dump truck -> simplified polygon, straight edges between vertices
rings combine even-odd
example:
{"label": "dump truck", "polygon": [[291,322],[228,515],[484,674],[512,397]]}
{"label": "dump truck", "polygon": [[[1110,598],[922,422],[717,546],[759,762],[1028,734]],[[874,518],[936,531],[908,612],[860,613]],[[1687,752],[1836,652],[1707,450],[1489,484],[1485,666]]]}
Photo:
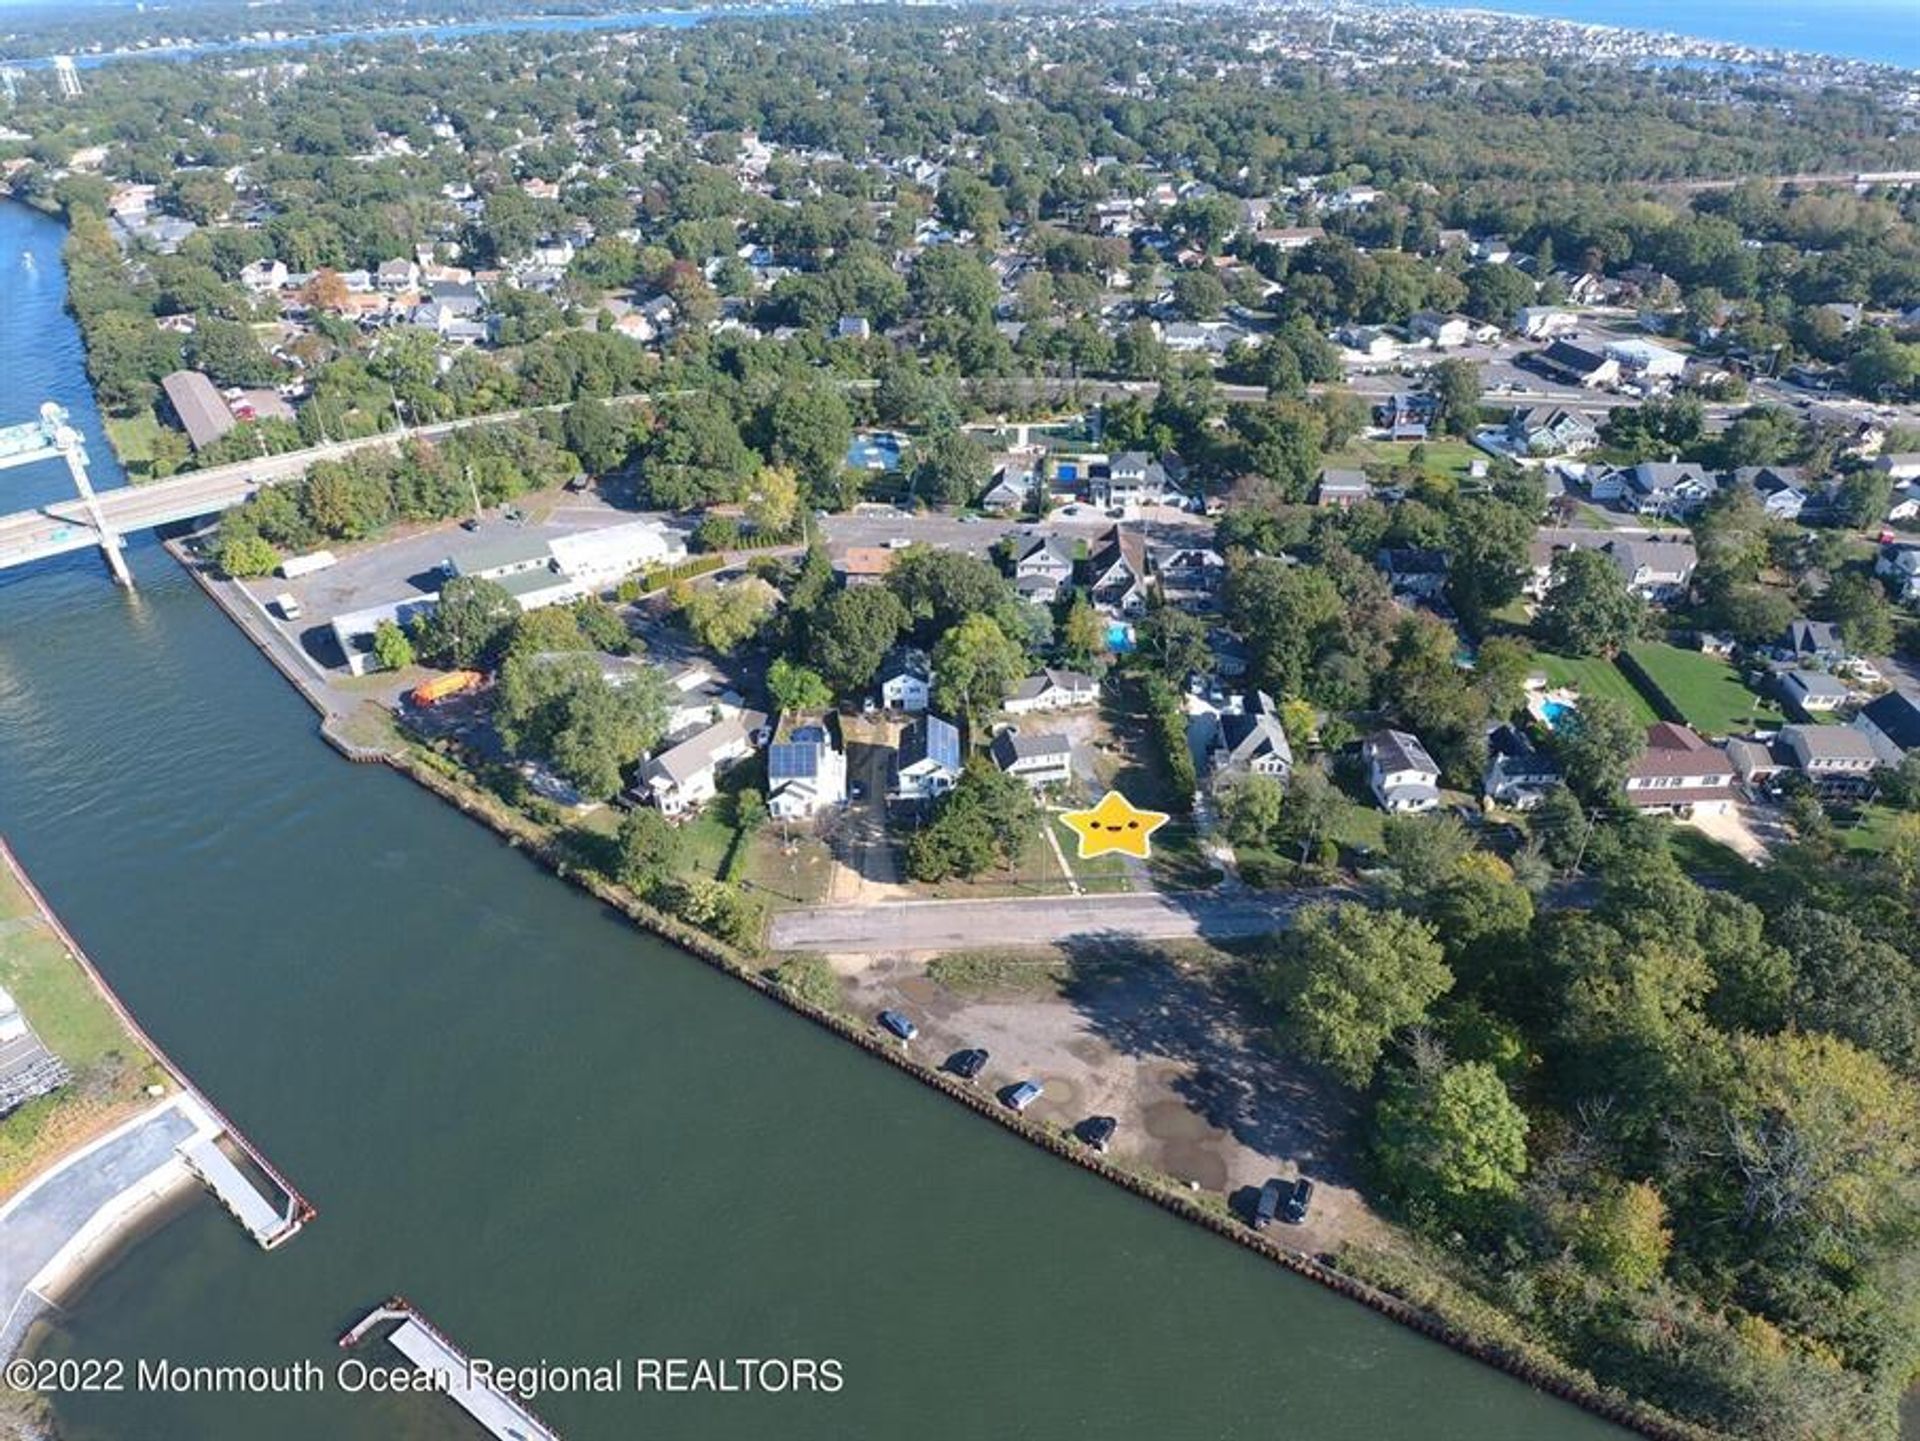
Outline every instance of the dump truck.
{"label": "dump truck", "polygon": [[468,670],[457,670],[436,677],[417,686],[411,693],[411,702],[418,707],[429,708],[448,698],[470,691],[483,683],[485,677],[479,672]]}

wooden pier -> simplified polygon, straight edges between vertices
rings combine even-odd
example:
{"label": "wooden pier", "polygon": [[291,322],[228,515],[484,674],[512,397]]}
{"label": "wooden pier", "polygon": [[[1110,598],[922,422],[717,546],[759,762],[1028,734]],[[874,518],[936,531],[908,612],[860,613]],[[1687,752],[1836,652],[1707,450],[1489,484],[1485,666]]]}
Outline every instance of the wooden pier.
{"label": "wooden pier", "polygon": [[340,1337],[339,1344],[343,1350],[359,1344],[384,1323],[398,1322],[385,1339],[420,1370],[440,1379],[438,1386],[499,1441],[559,1441],[559,1433],[518,1400],[489,1385],[473,1383],[468,1356],[403,1297],[395,1296],[376,1308]]}

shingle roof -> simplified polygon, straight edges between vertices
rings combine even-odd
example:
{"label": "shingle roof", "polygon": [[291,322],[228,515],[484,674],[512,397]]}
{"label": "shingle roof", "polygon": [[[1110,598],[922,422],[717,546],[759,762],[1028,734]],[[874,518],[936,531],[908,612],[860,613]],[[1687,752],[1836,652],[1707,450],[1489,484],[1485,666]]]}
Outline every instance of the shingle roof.
{"label": "shingle roof", "polygon": [[931,714],[915,720],[903,733],[898,750],[898,767],[905,769],[927,759],[956,773],[961,767],[961,749],[958,729],[954,724]]}
{"label": "shingle roof", "polygon": [[1367,738],[1365,748],[1385,772],[1415,770],[1437,774],[1439,769],[1418,737],[1408,732],[1386,729],[1377,732]]}
{"label": "shingle roof", "polygon": [[1863,708],[1860,714],[1871,722],[1896,745],[1905,751],[1920,748],[1920,694],[1898,690],[1879,697]]}

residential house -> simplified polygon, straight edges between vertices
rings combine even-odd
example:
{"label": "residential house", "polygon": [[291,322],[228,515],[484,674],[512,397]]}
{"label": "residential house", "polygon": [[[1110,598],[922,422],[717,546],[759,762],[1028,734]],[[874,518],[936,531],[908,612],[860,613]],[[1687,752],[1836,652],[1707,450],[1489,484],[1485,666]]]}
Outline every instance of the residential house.
{"label": "residential house", "polygon": [[1160,593],[1167,602],[1195,612],[1207,611],[1215,608],[1217,596],[1224,583],[1227,567],[1225,557],[1211,546],[1188,544],[1165,544],[1148,546],[1149,565]]}
{"label": "residential house", "polygon": [[1541,802],[1549,790],[1563,781],[1560,768],[1551,755],[1533,743],[1524,731],[1510,724],[1503,723],[1492,728],[1487,737],[1489,759],[1483,775],[1483,794],[1493,803],[1514,810],[1530,810]]}
{"label": "residential house", "polygon": [[1431,311],[1419,311],[1412,316],[1409,323],[1409,331],[1415,339],[1425,341],[1437,348],[1452,348],[1467,344],[1472,337],[1474,326],[1466,317]]}
{"label": "residential house", "polygon": [[1742,787],[1751,798],[1769,791],[1778,777],[1793,767],[1793,755],[1778,739],[1772,741],[1756,738],[1729,738],[1724,748]]}
{"label": "residential house", "polygon": [[722,719],[740,714],[745,708],[743,698],[728,683],[705,665],[697,661],[686,663],[667,675],[667,711],[664,734],[670,738],[685,738]]}
{"label": "residential house", "polygon": [[1875,788],[1873,773],[1882,761],[1871,739],[1860,730],[1845,725],[1788,725],[1780,731],[1780,742],[1790,753],[1797,769],[1811,781],[1818,793],[1827,798],[1860,800],[1871,796]]}
{"label": "residential house", "polygon": [[1110,613],[1129,616],[1145,612],[1150,581],[1145,541],[1142,535],[1116,526],[1104,534],[1094,546],[1089,561],[1090,592],[1095,607]]}
{"label": "residential house", "polygon": [[717,792],[717,777],[729,766],[754,753],[754,734],[765,727],[768,717],[756,711],[743,711],[720,719],[643,762],[629,798],[654,805],[669,817],[683,815],[709,801]]}
{"label": "residential house", "polygon": [[1445,592],[1449,570],[1449,557],[1444,550],[1416,547],[1383,548],[1376,554],[1375,565],[1386,574],[1391,592],[1399,599],[1436,600]]}
{"label": "residential house", "polygon": [[1016,590],[1026,599],[1047,603],[1055,602],[1064,594],[1071,581],[1075,560],[1072,544],[1058,535],[1033,536],[1014,556],[1013,577]]}
{"label": "residential house", "polygon": [[1072,777],[1072,746],[1067,737],[1057,734],[1024,734],[1012,727],[1006,727],[996,735],[990,748],[991,758],[1003,773],[1015,776],[1033,788],[1068,783]]}
{"label": "residential house", "polygon": [[1737,468],[1729,473],[1728,479],[1733,485],[1753,493],[1769,516],[1790,521],[1798,519],[1809,500],[1804,473],[1796,467],[1750,466]]}
{"label": "residential house", "polygon": [[288,267],[279,259],[260,259],[243,266],[239,274],[239,280],[243,287],[253,294],[267,294],[279,291],[287,285],[289,277]]}
{"label": "residential house", "polygon": [[895,646],[884,658],[877,675],[880,704],[884,709],[907,712],[924,712],[930,703],[933,671],[928,654],[915,646]]}
{"label": "residential house", "polygon": [[844,802],[847,796],[847,769],[845,753],[836,745],[827,724],[812,720],[792,727],[783,739],[777,736],[767,749],[768,779],[767,804],[770,815],[784,820],[807,819]]}
{"label": "residential house", "polygon": [[1324,507],[1330,506],[1345,509],[1371,497],[1371,486],[1364,471],[1356,469],[1326,468],[1321,471],[1315,495],[1315,504]]}
{"label": "residential house", "polygon": [[1875,574],[1891,582],[1898,598],[1908,604],[1920,603],[1920,544],[1891,544],[1882,547],[1876,557]]}
{"label": "residential house", "polygon": [[1367,737],[1362,743],[1362,757],[1371,791],[1383,809],[1394,813],[1426,811],[1439,805],[1439,769],[1418,737],[1405,731],[1384,729]]}
{"label": "residential house", "polygon": [[1335,335],[1336,342],[1346,349],[1367,360],[1379,362],[1392,361],[1400,352],[1403,343],[1384,329],[1376,326],[1348,325],[1340,328]]}
{"label": "residential house", "polygon": [[402,258],[394,258],[380,262],[374,276],[376,289],[389,294],[411,291],[418,285],[420,276],[419,266],[414,261]]}
{"label": "residential house", "polygon": [[1889,523],[1902,523],[1920,519],[1920,480],[1898,482],[1893,489],[1886,518]]}
{"label": "residential house", "polygon": [[1003,708],[1010,714],[1021,715],[1044,711],[1055,711],[1094,705],[1099,701],[1100,685],[1098,679],[1073,671],[1047,668],[1024,679],[1006,700]]}
{"label": "residential house", "polygon": [[1648,726],[1646,751],[1632,764],[1623,786],[1627,803],[1642,811],[1674,813],[1680,815],[1723,813],[1732,805],[1736,772],[1727,755],[1686,726],[1668,721]]}
{"label": "residential house", "polygon": [[914,803],[927,802],[947,793],[957,784],[962,770],[962,755],[958,728],[953,723],[936,715],[924,714],[915,718],[903,731],[895,756],[890,796],[893,800]]}
{"label": "residential house", "polygon": [[1799,663],[1811,663],[1823,667],[1831,667],[1849,658],[1849,653],[1836,624],[1799,617],[1790,622],[1773,649],[1779,657]]}
{"label": "residential house", "polygon": [[1257,690],[1245,697],[1235,697],[1225,708],[1215,712],[1206,730],[1203,746],[1211,786],[1218,787],[1246,774],[1263,774],[1284,781],[1290,776],[1294,761],[1290,741],[1280,721],[1279,710],[1270,694]]}
{"label": "residential house", "polygon": [[1848,698],[1848,687],[1828,673],[1800,668],[1792,668],[1781,674],[1777,682],[1782,698],[1798,713],[1809,715],[1828,713],[1838,709]]}
{"label": "residential house", "polygon": [[1538,456],[1577,455],[1593,449],[1599,444],[1598,432],[1590,420],[1577,411],[1557,406],[1518,407],[1510,414],[1505,430],[1507,442],[1516,452]]}
{"label": "residential house", "polygon": [[1104,478],[1097,474],[1089,481],[1089,500],[1102,508],[1134,509],[1144,506],[1175,505],[1186,509],[1190,500],[1176,483],[1175,472],[1181,469],[1178,458],[1170,455],[1157,460],[1143,452],[1130,451],[1113,456],[1106,465]]}
{"label": "residential house", "polygon": [[1524,338],[1532,340],[1548,340],[1572,331],[1579,324],[1575,312],[1551,306],[1522,306],[1516,311],[1513,329]]}
{"label": "residential house", "polygon": [[1867,704],[1854,716],[1853,725],[1867,736],[1882,764],[1892,767],[1900,764],[1904,756],[1920,749],[1920,692],[1898,689],[1880,696]]}
{"label": "residential house", "polygon": [[1645,599],[1666,603],[1684,597],[1698,563],[1697,551],[1690,540],[1641,539],[1610,541],[1604,547],[1626,581],[1629,590]]}
{"label": "residential house", "polygon": [[1689,515],[1701,508],[1717,492],[1718,483],[1711,471],[1689,462],[1670,461],[1666,462],[1646,461],[1626,469],[1610,471],[1592,486],[1592,494],[1597,500],[1625,499],[1641,514],[1672,517]]}
{"label": "residential house", "polygon": [[1008,454],[995,457],[992,482],[977,502],[982,509],[992,511],[1017,511],[1032,502],[1038,481],[1035,452],[1019,454]]}
{"label": "residential house", "polygon": [[1920,452],[1910,452],[1883,453],[1873,461],[1873,468],[1888,476],[1895,481],[1920,480]]}
{"label": "residential house", "polygon": [[896,561],[897,552],[894,548],[883,546],[850,546],[842,551],[835,565],[835,570],[845,587],[881,584]]}

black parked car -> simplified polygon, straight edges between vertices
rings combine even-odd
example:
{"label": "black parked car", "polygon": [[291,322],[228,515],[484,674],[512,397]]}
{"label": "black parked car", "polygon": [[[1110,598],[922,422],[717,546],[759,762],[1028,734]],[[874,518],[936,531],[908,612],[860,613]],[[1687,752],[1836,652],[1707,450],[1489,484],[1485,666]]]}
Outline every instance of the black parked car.
{"label": "black parked car", "polygon": [[984,1068],[989,1058],[989,1054],[985,1049],[973,1048],[962,1051],[952,1058],[950,1065],[951,1072],[959,1077],[970,1081],[977,1077]]}
{"label": "black parked car", "polygon": [[1291,1224],[1302,1224],[1307,1217],[1314,1192],[1314,1182],[1302,1176],[1297,1181],[1285,1202],[1282,1213],[1285,1220]]}
{"label": "black parked car", "polygon": [[1078,1130],[1081,1139],[1095,1150],[1104,1153],[1111,1139],[1117,1130],[1117,1119],[1110,1116],[1094,1116],[1082,1123]]}
{"label": "black parked car", "polygon": [[1273,1178],[1263,1185],[1256,1202],[1252,1222],[1255,1229],[1263,1229],[1275,1219],[1279,1212],[1283,1197],[1289,1190],[1286,1182]]}

